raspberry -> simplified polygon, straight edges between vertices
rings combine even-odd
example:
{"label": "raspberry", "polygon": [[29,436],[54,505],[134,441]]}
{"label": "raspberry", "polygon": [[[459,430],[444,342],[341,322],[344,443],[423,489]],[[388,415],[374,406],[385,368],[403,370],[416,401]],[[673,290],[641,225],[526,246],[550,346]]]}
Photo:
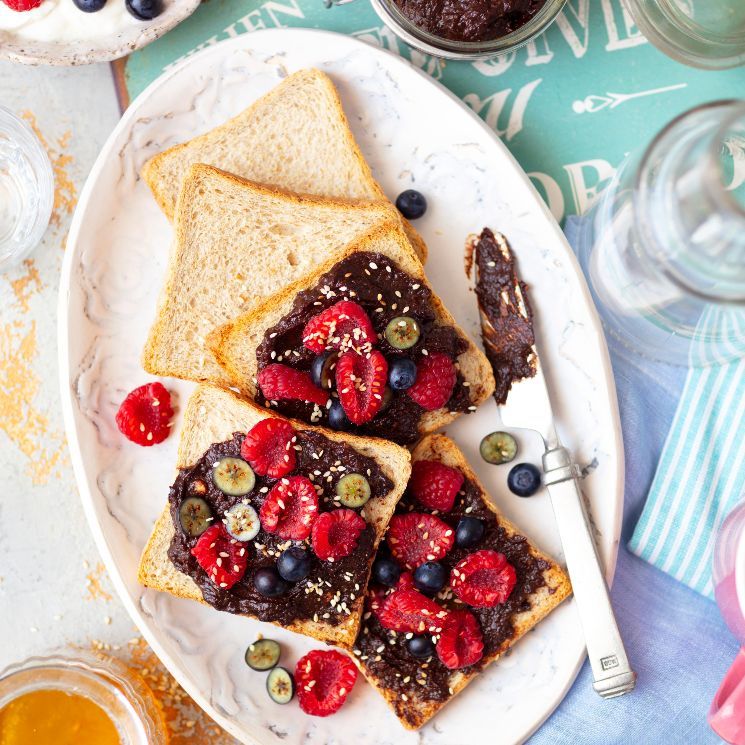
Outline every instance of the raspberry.
{"label": "raspberry", "polygon": [[402,572],[396,585],[396,589],[414,588],[414,582],[413,573],[409,571]]}
{"label": "raspberry", "polygon": [[450,585],[455,595],[464,602],[474,607],[492,607],[506,601],[516,584],[516,573],[514,567],[508,563],[504,555],[492,550],[480,550],[467,556],[453,567],[450,579]]}
{"label": "raspberry", "polygon": [[314,385],[308,373],[277,363],[273,363],[261,370],[257,377],[258,384],[265,399],[272,401],[285,400],[299,400],[314,403],[324,407],[328,400],[328,394],[318,387]]}
{"label": "raspberry", "polygon": [[437,461],[420,460],[413,464],[409,487],[415,498],[426,507],[434,510],[447,511],[452,509],[456,496],[463,484],[464,478],[459,470],[447,466]]}
{"label": "raspberry", "polygon": [[120,431],[131,441],[143,446],[149,446],[161,442],[167,438],[170,432],[169,422],[173,414],[170,395],[167,389],[159,382],[145,384],[135,389],[125,398],[116,414],[116,422]]}
{"label": "raspberry", "polygon": [[380,351],[374,350],[368,354],[361,355],[353,351],[346,352],[339,357],[336,366],[336,384],[340,402],[348,418],[353,424],[360,425],[370,421],[382,407],[384,391],[387,379],[388,367],[386,359]]}
{"label": "raspberry", "polygon": [[[368,597],[370,609],[375,615],[379,617],[379,611],[390,591],[390,588],[386,588],[378,585],[370,589]],[[395,590],[414,588],[413,575],[411,571],[405,571],[400,574],[398,582],[396,583]]]}
{"label": "raspberry", "polygon": [[318,515],[318,498],[312,482],[304,476],[294,476],[287,478],[282,478],[270,491],[259,512],[262,527],[269,533],[275,533],[283,539],[303,540],[310,535],[312,526]]}
{"label": "raspberry", "polygon": [[357,540],[366,527],[366,521],[354,510],[344,508],[322,513],[314,523],[312,531],[312,546],[315,553],[321,560],[335,560],[343,558],[351,554],[357,546]]}
{"label": "raspberry", "polygon": [[294,428],[286,421],[274,418],[266,418],[257,423],[247,434],[241,446],[241,455],[252,467],[256,474],[273,478],[279,478],[293,471],[296,465],[296,452],[293,446],[296,437]]}
{"label": "raspberry", "polygon": [[336,650],[313,650],[299,660],[295,670],[295,676],[298,700],[301,710],[307,714],[321,717],[331,715],[340,709],[346,700],[356,681],[358,673],[356,666],[348,656]]}
{"label": "raspberry", "polygon": [[450,357],[443,353],[435,353],[422,358],[417,366],[417,377],[414,385],[407,389],[407,394],[424,409],[428,411],[435,410],[443,407],[451,397],[456,380],[456,369]]}
{"label": "raspberry", "polygon": [[33,9],[41,5],[44,0],[2,0],[6,6],[12,10],[21,12]]}
{"label": "raspberry", "polygon": [[377,614],[381,625],[388,629],[400,632],[421,634],[427,632],[431,634],[439,633],[448,614],[446,610],[442,608],[434,601],[412,588],[404,588],[393,592],[385,598],[378,609]]}
{"label": "raspberry", "polygon": [[468,610],[458,610],[450,612],[444,622],[440,636],[436,646],[437,655],[443,664],[450,669],[456,669],[474,665],[482,658],[484,645],[481,629],[476,618]]}
{"label": "raspberry", "polygon": [[222,523],[218,523],[208,529],[201,535],[191,551],[202,569],[206,572],[211,580],[221,589],[229,589],[242,578],[246,570],[248,558],[245,545],[231,537]]}
{"label": "raspberry", "polygon": [[310,319],[303,330],[303,344],[317,355],[329,349],[343,350],[354,349],[366,353],[377,338],[372,324],[364,309],[357,303],[344,300],[333,305]]}
{"label": "raspberry", "polygon": [[427,561],[438,561],[444,557],[452,547],[454,540],[453,530],[446,523],[436,516],[424,513],[408,513],[394,515],[390,522],[386,540],[393,556],[397,561],[408,569],[413,569]]}

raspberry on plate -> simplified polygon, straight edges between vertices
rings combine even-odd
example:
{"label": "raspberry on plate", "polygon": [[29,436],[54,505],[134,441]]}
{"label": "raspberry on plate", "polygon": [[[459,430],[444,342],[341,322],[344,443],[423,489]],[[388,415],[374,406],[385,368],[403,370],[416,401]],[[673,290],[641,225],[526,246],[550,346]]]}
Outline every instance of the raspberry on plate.
{"label": "raspberry on plate", "polygon": [[456,610],[450,612],[444,622],[439,640],[436,645],[436,652],[441,662],[449,669],[456,669],[476,664],[482,658],[484,646],[482,632],[478,622],[472,613],[466,610]]}
{"label": "raspberry on plate", "polygon": [[456,381],[456,368],[449,356],[443,353],[436,353],[422,357],[417,366],[417,377],[415,382],[406,392],[414,401],[427,411],[435,410],[443,407],[451,397]]}
{"label": "raspberry on plate", "polygon": [[170,395],[167,389],[159,382],[154,382],[136,388],[125,398],[116,414],[116,422],[119,429],[129,440],[143,446],[150,446],[161,442],[167,438],[170,432],[169,422],[173,414]]}
{"label": "raspberry on plate", "polygon": [[426,507],[435,510],[446,512],[452,509],[457,494],[463,485],[464,477],[459,470],[445,465],[438,461],[419,460],[413,464],[409,487],[415,498]]}
{"label": "raspberry on plate", "polygon": [[2,0],[6,6],[15,11],[22,12],[34,9],[42,4],[43,0]]}
{"label": "raspberry on plate", "polygon": [[190,552],[213,582],[221,589],[229,589],[242,578],[246,570],[248,559],[246,544],[238,541],[231,537],[222,523],[218,523],[203,532]]}
{"label": "raspberry on plate", "polygon": [[268,418],[260,421],[248,432],[241,446],[241,455],[251,466],[256,474],[273,478],[279,478],[293,471],[296,465],[296,452],[293,446],[296,437],[294,428],[286,421],[273,418]]}
{"label": "raspberry on plate", "polygon": [[261,525],[268,533],[276,533],[281,539],[303,540],[310,535],[312,527],[318,516],[318,497],[312,482],[304,476],[299,475],[281,479],[270,491],[259,512]]}
{"label": "raspberry on plate", "polygon": [[448,611],[441,607],[434,601],[413,588],[404,588],[395,591],[386,597],[379,606],[377,610],[377,615],[381,625],[388,629],[400,632],[421,634],[423,633],[438,634],[443,627],[443,623],[448,615]]}
{"label": "raspberry on plate", "polygon": [[299,659],[295,671],[295,678],[298,700],[301,710],[307,714],[322,717],[330,715],[339,710],[345,702],[356,681],[358,673],[357,667],[347,655],[335,650],[314,650]]}
{"label": "raspberry on plate", "polygon": [[452,548],[454,540],[453,530],[449,525],[436,516],[424,513],[411,513],[394,515],[390,522],[386,540],[394,558],[407,569],[413,569],[427,561],[437,561],[443,558]]}
{"label": "raspberry on plate", "polygon": [[450,579],[450,585],[455,595],[464,602],[474,607],[492,607],[506,601],[516,584],[516,571],[503,554],[493,550],[484,549],[470,554],[453,567]]}
{"label": "raspberry on plate", "polygon": [[336,384],[340,402],[348,418],[353,424],[360,425],[370,421],[381,410],[388,371],[387,361],[380,351],[374,350],[363,356],[352,350],[340,355],[336,365]]}
{"label": "raspberry on plate", "polygon": [[258,384],[265,399],[272,401],[289,400],[299,400],[317,404],[324,407],[328,400],[328,393],[313,384],[309,373],[278,363],[272,363],[259,372],[257,379]]}
{"label": "raspberry on plate", "polygon": [[342,508],[320,514],[314,524],[312,530],[312,545],[314,553],[321,559],[331,561],[343,558],[351,554],[356,547],[359,537],[364,530],[367,524],[363,518],[352,509]]}
{"label": "raspberry on plate", "polygon": [[361,352],[369,351],[370,347],[376,340],[376,335],[372,324],[366,312],[360,305],[353,301],[343,300],[327,308],[309,320],[303,331],[303,343],[305,347],[318,354],[330,349],[341,350],[357,349]]}

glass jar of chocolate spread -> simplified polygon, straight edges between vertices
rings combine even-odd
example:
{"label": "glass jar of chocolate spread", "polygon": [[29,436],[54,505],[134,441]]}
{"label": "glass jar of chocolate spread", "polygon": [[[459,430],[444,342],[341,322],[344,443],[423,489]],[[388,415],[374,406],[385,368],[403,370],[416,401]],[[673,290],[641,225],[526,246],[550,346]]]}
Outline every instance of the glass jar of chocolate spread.
{"label": "glass jar of chocolate spread", "polygon": [[453,59],[483,59],[506,53],[521,46],[542,33],[549,27],[567,0],[371,0],[373,7],[384,22],[393,30],[396,35],[412,47],[435,56]]}

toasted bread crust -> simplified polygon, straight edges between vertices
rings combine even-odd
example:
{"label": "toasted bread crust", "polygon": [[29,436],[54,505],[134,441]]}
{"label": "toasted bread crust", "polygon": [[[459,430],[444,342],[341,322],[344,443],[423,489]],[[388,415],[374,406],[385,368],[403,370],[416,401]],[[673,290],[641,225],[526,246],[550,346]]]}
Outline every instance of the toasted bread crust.
{"label": "toasted bread crust", "polygon": [[[197,389],[187,404],[179,447],[177,468],[185,468],[194,464],[212,443],[228,439],[235,431],[248,430],[259,420],[278,415],[239,398],[231,392],[205,386]],[[408,451],[388,442],[319,430],[330,439],[347,444],[364,454],[375,459],[385,474],[395,485],[387,495],[370,501],[366,507],[367,520],[375,530],[375,548],[385,531],[396,504],[404,491],[410,471],[410,456]],[[205,602],[198,586],[189,576],[177,571],[166,554],[175,530],[167,504],[156,523],[142,554],[138,570],[138,580],[142,585],[180,597]],[[345,621],[335,626],[325,621],[296,620],[287,625],[276,624],[321,641],[350,649],[358,632],[364,599],[360,597],[350,607],[351,613]],[[307,424],[290,420],[297,429],[309,429]],[[372,556],[369,561],[368,572],[372,562]]]}
{"label": "toasted bread crust", "polygon": [[[542,559],[551,565],[543,573],[546,584],[531,596],[531,609],[515,616],[514,624],[515,635],[505,642],[502,647],[483,661],[484,667],[498,659],[526,633],[544,618],[566,598],[571,594],[571,586],[567,575],[556,562],[528,541],[530,553],[535,557]],[[448,703],[477,676],[478,672],[465,673],[456,670],[451,674],[450,683],[453,693],[446,701],[433,702],[420,697],[411,697],[405,702],[381,680],[372,675],[354,655],[355,661],[365,677],[381,694],[405,727],[412,730],[418,729]],[[437,460],[449,466],[457,468],[471,481],[486,493],[461,451],[451,439],[443,435],[430,435],[419,442],[412,452],[412,463],[421,460]],[[485,498],[484,503],[495,515],[508,534],[526,535],[508,521],[489,500]]]}
{"label": "toasted bread crust", "polygon": [[[403,271],[416,278],[423,284],[429,286],[423,267],[414,254],[398,224],[393,221],[381,224],[308,275],[277,292],[234,320],[220,327],[207,336],[206,343],[220,366],[224,369],[230,385],[252,400],[257,394],[256,377],[258,370],[255,352],[266,330],[274,325],[289,312],[298,294],[316,284],[321,276],[331,270],[341,260],[359,251],[376,251],[389,256]],[[434,291],[431,302],[439,324],[454,327],[468,343],[468,349],[458,357],[459,370],[469,385],[470,404],[477,406],[487,399],[494,390],[494,375],[488,360],[457,324]],[[425,435],[453,421],[461,414],[443,408],[423,414],[419,424],[419,432]]]}

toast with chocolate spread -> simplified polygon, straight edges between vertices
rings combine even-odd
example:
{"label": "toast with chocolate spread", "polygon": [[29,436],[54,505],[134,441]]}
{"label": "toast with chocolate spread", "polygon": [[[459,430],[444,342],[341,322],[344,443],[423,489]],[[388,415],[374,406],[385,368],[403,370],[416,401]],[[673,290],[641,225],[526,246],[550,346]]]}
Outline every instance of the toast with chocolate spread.
{"label": "toast with chocolate spread", "polygon": [[[378,551],[379,562],[395,562],[392,568],[376,563],[370,585],[361,629],[352,655],[368,681],[378,690],[407,729],[419,729],[488,665],[499,658],[571,593],[569,578],[558,564],[542,552],[496,509],[456,444],[444,435],[432,435],[422,440],[412,451],[412,477],[389,525],[387,536]],[[410,571],[425,560],[436,559],[441,568],[421,575]],[[433,584],[428,594],[417,589],[423,579]]]}
{"label": "toast with chocolate spread", "polygon": [[213,330],[307,273],[332,256],[341,255],[347,244],[383,222],[398,221],[398,213],[392,205],[382,201],[350,203],[318,197],[304,197],[261,186],[205,165],[194,165],[188,173],[176,208],[174,245],[155,317],[143,351],[143,367],[150,373],[225,386],[230,381],[205,345],[205,337]]}
{"label": "toast with chocolate spread", "polygon": [[[410,452],[391,443],[335,433],[289,421],[221,389],[203,386],[197,389],[186,406],[177,462],[178,472],[169,494],[169,503],[156,522],[140,561],[138,579],[144,586],[212,605],[218,609],[263,620],[322,641],[350,648],[358,632],[372,559],[410,473]],[[276,448],[281,438],[286,438],[286,447]]]}
{"label": "toast with chocolate spread", "polygon": [[[309,194],[347,200],[386,200],[386,196],[375,180],[352,134],[337,91],[330,77],[316,69],[305,69],[290,75],[240,114],[210,131],[159,153],[145,163],[141,173],[168,220],[174,221],[178,195],[191,165],[198,163],[207,164],[246,179],[300,194]],[[427,246],[416,231],[402,219],[413,247],[424,262]]]}
{"label": "toast with chocolate spread", "polygon": [[[301,279],[287,286],[211,334],[206,341],[231,383],[244,395],[289,416],[366,436],[384,437],[400,444],[413,444],[418,438],[477,408],[494,390],[494,377],[487,359],[459,327],[430,286],[422,268],[398,223],[391,222],[377,227]],[[303,391],[296,394],[286,382],[306,380]]]}

